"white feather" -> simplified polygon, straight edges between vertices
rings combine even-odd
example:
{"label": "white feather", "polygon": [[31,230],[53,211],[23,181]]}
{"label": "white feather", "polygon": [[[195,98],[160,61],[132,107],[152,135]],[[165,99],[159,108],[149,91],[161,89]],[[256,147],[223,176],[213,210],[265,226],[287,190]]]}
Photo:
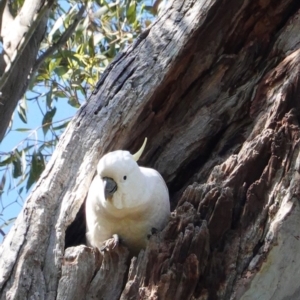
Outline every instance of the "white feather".
{"label": "white feather", "polygon": [[[129,152],[118,150],[107,154],[100,159],[97,168],[97,173],[90,187],[86,203],[87,240],[91,246],[101,248],[106,240],[117,234],[129,249],[136,252],[145,247],[147,242],[147,237],[151,232],[152,227],[161,231],[166,224],[170,215],[170,207],[168,190],[164,181],[160,174],[154,169],[139,167]],[[117,185],[117,189],[111,199],[105,199],[103,177],[113,178]]]}

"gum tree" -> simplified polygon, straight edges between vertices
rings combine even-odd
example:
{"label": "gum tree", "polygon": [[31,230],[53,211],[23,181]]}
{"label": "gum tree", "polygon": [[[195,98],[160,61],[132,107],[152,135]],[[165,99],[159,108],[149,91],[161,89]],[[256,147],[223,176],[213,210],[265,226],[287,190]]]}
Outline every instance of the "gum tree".
{"label": "gum tree", "polygon": [[[53,156],[28,199],[22,212],[1,247],[0,276],[1,299],[98,299],[298,299],[299,241],[299,70],[299,2],[295,0],[275,1],[174,1],[156,22],[139,36],[133,44],[117,56],[102,75],[88,102],[80,108],[61,139]],[[166,228],[150,238],[148,247],[129,262],[127,249],[123,245],[103,255],[84,245],[84,201],[98,161],[103,154],[114,149],[136,150],[147,135],[149,144],[141,163],[159,170],[167,182],[174,211]]]}

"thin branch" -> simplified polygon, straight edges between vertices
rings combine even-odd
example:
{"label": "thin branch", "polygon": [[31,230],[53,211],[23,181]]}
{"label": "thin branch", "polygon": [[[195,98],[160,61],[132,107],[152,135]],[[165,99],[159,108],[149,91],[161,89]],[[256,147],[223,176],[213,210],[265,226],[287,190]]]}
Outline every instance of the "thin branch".
{"label": "thin branch", "polygon": [[86,8],[83,4],[75,17],[74,21],[65,31],[61,36],[57,42],[55,43],[42,54],[40,56],[36,61],[31,73],[31,78],[35,73],[43,62],[56,51],[64,45],[73,33],[75,30],[78,24],[81,20],[84,12]]}
{"label": "thin branch", "polygon": [[[43,125],[39,126],[34,129],[31,129],[29,135],[28,133],[27,137],[22,140],[14,147],[12,148],[15,149],[16,149],[22,144],[29,139],[30,136],[36,132],[37,132],[37,130],[44,127],[45,126],[49,126],[47,125],[59,123],[65,121],[71,120],[74,117],[69,117],[56,121],[50,123],[46,123]],[[4,152],[2,152],[2,155],[7,154]],[[39,139],[35,138],[34,141],[36,141]],[[14,130],[12,131],[16,131],[18,130]]]}
{"label": "thin branch", "polygon": [[38,107],[43,117],[45,116],[45,115],[40,105],[39,101],[36,101]]}

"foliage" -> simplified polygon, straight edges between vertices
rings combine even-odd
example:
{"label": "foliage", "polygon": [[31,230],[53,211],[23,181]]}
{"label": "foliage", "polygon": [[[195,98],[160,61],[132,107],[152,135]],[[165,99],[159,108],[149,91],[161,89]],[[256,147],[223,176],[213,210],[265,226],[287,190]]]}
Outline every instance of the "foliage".
{"label": "foliage", "polygon": [[[60,136],[70,121],[70,117],[54,122],[54,118],[60,109],[62,100],[66,102],[71,106],[77,108],[86,100],[96,84],[101,74],[110,62],[121,49],[132,43],[135,38],[153,19],[153,8],[149,1],[135,0],[121,0],[116,2],[102,0],[86,1],[84,13],[75,29],[65,43],[60,44],[62,37],[71,27],[82,5],[73,0],[67,1],[58,1],[53,8],[49,17],[47,34],[41,45],[39,57],[40,63],[31,76],[29,89],[19,103],[15,113],[25,125],[28,121],[28,106],[36,105],[42,115],[42,124],[36,128],[19,127],[13,130],[12,123],[7,133],[6,138],[14,131],[28,133],[27,137],[9,152],[0,152],[0,197],[6,191],[17,190],[17,201],[24,198],[27,192],[38,179],[58,142]],[[24,2],[19,0],[12,2],[12,10],[15,15]],[[2,228],[12,221],[3,219],[0,223],[0,233],[3,232]],[[1,200],[0,217],[9,203],[5,205]],[[38,139],[38,133],[43,132],[43,139]]]}

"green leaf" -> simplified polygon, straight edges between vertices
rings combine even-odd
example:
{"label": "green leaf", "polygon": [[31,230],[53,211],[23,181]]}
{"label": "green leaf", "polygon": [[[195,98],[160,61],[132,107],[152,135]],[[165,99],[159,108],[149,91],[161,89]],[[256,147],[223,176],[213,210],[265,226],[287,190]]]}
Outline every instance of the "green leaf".
{"label": "green leaf", "polygon": [[56,74],[60,77],[67,73],[69,70],[69,68],[64,66],[59,66],[54,69],[55,74]]}
{"label": "green leaf", "polygon": [[62,27],[64,25],[65,21],[69,19],[70,17],[70,15],[74,14],[74,12],[76,9],[77,5],[74,5],[69,12],[66,13],[62,15],[57,19],[50,32],[49,33],[48,38],[51,44],[54,39],[55,41],[55,33],[56,35],[59,31],[60,27]]}
{"label": "green leaf", "polygon": [[23,147],[23,151],[25,151],[25,152],[29,150],[33,147],[34,147],[34,145],[30,145],[26,144],[28,145],[24,148]]}
{"label": "green leaf", "polygon": [[31,186],[37,181],[45,167],[45,164],[43,155],[39,152],[34,152],[32,156],[31,164],[28,181],[27,180],[26,190],[28,191]]}
{"label": "green leaf", "polygon": [[21,153],[22,167],[22,175],[23,175],[25,174],[27,162],[26,161],[26,155],[24,149],[23,149]]}
{"label": "green leaf", "polygon": [[26,108],[26,105],[22,105],[24,104],[20,101],[20,102],[17,109],[18,114],[20,118],[23,122],[23,123],[27,124]]}
{"label": "green leaf", "polygon": [[23,132],[27,132],[33,130],[29,128],[18,128],[14,130],[16,131]]}
{"label": "green leaf", "polygon": [[0,161],[0,166],[6,166],[12,163],[13,159],[13,156],[12,155],[8,157],[4,160]]}
{"label": "green leaf", "polygon": [[49,62],[49,71],[50,73],[54,71],[57,66],[59,66],[62,58],[60,56],[59,58],[53,59]]}
{"label": "green leaf", "polygon": [[50,77],[48,73],[39,73],[36,77],[37,81],[51,80],[50,79]]}
{"label": "green leaf", "polygon": [[44,135],[46,135],[46,133],[47,133],[49,129],[52,124],[52,120],[56,112],[56,107],[52,107],[54,108],[52,109],[46,113],[42,121],[42,127]]}
{"label": "green leaf", "polygon": [[57,89],[54,93],[53,91],[54,97],[62,98],[65,98],[66,96],[66,92],[61,90],[59,90]]}
{"label": "green leaf", "polygon": [[53,126],[53,130],[59,130],[65,128],[66,128],[70,121],[68,121],[58,126],[54,127]]}
{"label": "green leaf", "polygon": [[21,176],[22,174],[22,165],[21,160],[19,156],[20,155],[16,155],[14,158],[13,163],[12,161],[13,165],[13,170],[12,174],[13,178],[17,178]]}
{"label": "green leaf", "polygon": [[91,35],[90,39],[89,37],[88,45],[89,55],[90,57],[94,57],[95,56],[94,41],[93,35]]}
{"label": "green leaf", "polygon": [[6,180],[6,173],[4,173],[1,180],[0,185],[0,196],[2,194],[5,186]]}
{"label": "green leaf", "polygon": [[50,90],[46,95],[46,103],[48,108],[51,109],[52,105],[52,93],[53,89],[52,88],[52,84]]}
{"label": "green leaf", "polygon": [[22,187],[18,190],[18,194],[21,194],[24,188],[24,186]]}
{"label": "green leaf", "polygon": [[136,3],[135,1],[131,1],[128,8],[126,12],[126,16],[128,20],[128,22],[132,24],[133,23],[135,22],[136,18]]}
{"label": "green leaf", "polygon": [[80,107],[80,103],[79,103],[77,98],[73,96],[68,99],[68,103],[73,107],[79,108]]}

